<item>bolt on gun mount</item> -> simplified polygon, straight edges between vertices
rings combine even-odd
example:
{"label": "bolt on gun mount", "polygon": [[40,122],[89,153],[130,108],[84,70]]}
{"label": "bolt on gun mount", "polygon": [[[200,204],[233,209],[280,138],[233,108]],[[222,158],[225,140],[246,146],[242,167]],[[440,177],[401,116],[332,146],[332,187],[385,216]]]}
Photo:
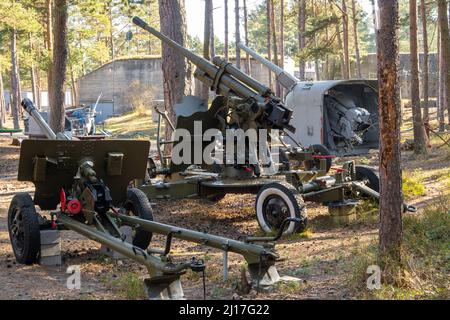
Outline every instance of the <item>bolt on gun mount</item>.
{"label": "bolt on gun mount", "polygon": [[[54,133],[37,112],[31,101],[25,98],[22,105],[48,134],[49,140],[24,140],[21,147],[18,177],[18,181],[32,181],[35,185],[35,195],[33,200],[29,194],[18,194],[13,198],[8,215],[8,226],[10,230],[11,241],[16,258],[20,263],[33,263],[38,261],[40,243],[39,230],[46,229],[72,230],[106,246],[145,266],[148,270],[150,278],[144,281],[149,297],[154,299],[183,298],[180,277],[188,269],[199,272],[206,268],[201,260],[194,259],[187,262],[175,262],[170,255],[172,238],[178,238],[242,255],[249,265],[249,270],[254,284],[271,285],[280,279],[275,266],[278,256],[272,243],[257,244],[249,243],[268,239],[253,238],[243,242],[164,224],[153,221],[152,209],[146,196],[139,190],[129,187],[129,182],[144,175],[149,147],[149,141],[121,140],[69,140],[65,137]],[[167,239],[163,250],[149,247],[152,237],[155,233],[165,235]],[[125,242],[125,236],[119,228],[124,225],[132,227],[135,232],[131,243]],[[51,220],[45,219],[36,212],[36,204],[42,210],[50,210]],[[28,214],[21,225],[16,223],[18,215]]]}

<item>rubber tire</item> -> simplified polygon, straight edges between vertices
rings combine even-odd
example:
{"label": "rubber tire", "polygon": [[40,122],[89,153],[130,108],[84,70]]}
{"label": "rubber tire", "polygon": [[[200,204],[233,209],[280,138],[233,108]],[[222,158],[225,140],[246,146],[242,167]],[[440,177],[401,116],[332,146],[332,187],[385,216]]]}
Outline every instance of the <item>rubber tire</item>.
{"label": "rubber tire", "polygon": [[380,182],[379,175],[376,169],[372,167],[363,165],[357,165],[356,167],[355,165],[356,176],[356,180],[362,180],[367,179],[369,182],[367,186],[374,190],[374,191],[379,192],[380,188]]}
{"label": "rubber tire", "polygon": [[[12,200],[8,212],[8,229],[11,243],[16,260],[19,263],[29,265],[38,262],[40,250],[40,230],[38,217],[33,200],[28,193],[17,193]],[[15,210],[20,210],[22,215],[23,223],[24,240],[22,252],[19,252],[17,248],[14,245],[11,227],[12,226],[13,214]]]}
{"label": "rubber tire", "polygon": [[301,233],[306,229],[307,221],[307,213],[305,204],[302,196],[293,186],[288,183],[282,182],[274,182],[263,186],[259,191],[256,198],[255,205],[256,216],[259,226],[265,233],[270,233],[278,230],[270,228],[264,220],[262,209],[265,200],[269,196],[275,194],[281,197],[290,209],[289,215],[292,217],[301,219],[302,223],[291,223],[284,233],[285,234]]}
{"label": "rubber tire", "polygon": [[[311,146],[312,147],[315,154],[323,155],[326,156],[330,156],[331,154],[327,147],[321,144],[316,144]],[[326,172],[327,174],[330,170],[332,165],[332,158],[326,158]],[[313,169],[311,168],[306,168],[309,169]]]}
{"label": "rubber tire", "polygon": [[[129,188],[127,191],[127,199],[124,206],[126,209],[132,212],[134,216],[138,217],[145,220],[153,221],[153,217],[152,210],[150,203],[145,193],[138,189],[134,188]],[[144,250],[147,249],[150,244],[152,237],[152,233],[144,230],[137,230],[133,238],[133,245],[138,247]]]}

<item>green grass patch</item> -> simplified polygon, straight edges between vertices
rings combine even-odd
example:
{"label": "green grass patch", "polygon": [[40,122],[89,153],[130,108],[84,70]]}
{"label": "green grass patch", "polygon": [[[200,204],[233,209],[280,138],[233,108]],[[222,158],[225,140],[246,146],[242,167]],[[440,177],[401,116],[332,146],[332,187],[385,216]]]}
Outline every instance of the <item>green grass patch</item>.
{"label": "green grass patch", "polygon": [[366,223],[371,225],[379,222],[379,208],[378,201],[371,198],[367,199],[366,199],[359,202],[355,209],[356,211],[357,218],[356,222],[359,223]]}
{"label": "green grass patch", "polygon": [[423,178],[421,176],[419,170],[415,170],[411,172],[404,172],[403,175],[403,188],[402,186],[403,194],[405,199],[410,199],[419,196],[423,196],[425,193],[425,187],[423,182]]}
{"label": "green grass patch", "polygon": [[115,291],[117,291],[119,295],[125,299],[134,300],[145,299],[146,297],[143,280],[136,274],[130,272],[123,274],[117,279],[111,282]]}
{"label": "green grass patch", "polygon": [[[381,260],[376,242],[363,246],[357,246],[352,253],[346,266],[348,273],[347,283],[361,298],[390,299],[435,299],[450,298],[450,258],[450,197],[439,199],[437,204],[427,210],[419,216],[413,215],[406,215],[403,220],[403,234],[401,254],[401,262]],[[389,272],[384,272],[382,276],[382,284],[380,289],[368,290],[366,284],[368,276],[367,269],[369,265],[389,266]],[[385,280],[388,276],[391,280],[388,284]]]}
{"label": "green grass patch", "polygon": [[299,281],[281,281],[276,284],[274,289],[277,293],[292,294],[297,294],[302,288],[301,282]]}

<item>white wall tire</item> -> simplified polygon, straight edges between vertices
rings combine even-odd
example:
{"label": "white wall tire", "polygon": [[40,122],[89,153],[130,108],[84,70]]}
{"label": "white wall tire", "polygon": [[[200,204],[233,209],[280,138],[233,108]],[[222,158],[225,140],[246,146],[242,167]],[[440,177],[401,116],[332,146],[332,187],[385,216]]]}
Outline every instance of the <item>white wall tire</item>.
{"label": "white wall tire", "polygon": [[302,219],[302,223],[297,223],[291,222],[283,234],[290,234],[305,231],[307,219],[306,214],[306,208],[303,199],[296,189],[288,183],[280,182],[274,182],[263,186],[257,194],[255,206],[257,220],[262,230],[267,233],[273,232],[278,230],[283,220],[289,217]]}

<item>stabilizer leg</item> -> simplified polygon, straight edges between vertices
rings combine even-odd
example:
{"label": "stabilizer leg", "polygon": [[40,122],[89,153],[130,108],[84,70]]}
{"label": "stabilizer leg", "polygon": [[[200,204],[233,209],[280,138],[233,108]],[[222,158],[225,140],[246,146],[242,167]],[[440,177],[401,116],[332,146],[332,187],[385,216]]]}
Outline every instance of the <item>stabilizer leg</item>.
{"label": "stabilizer leg", "polygon": [[178,274],[176,275],[171,275],[157,276],[150,278],[144,280],[144,287],[148,297],[151,300],[180,300],[184,299],[184,295],[180,280],[180,275]]}

